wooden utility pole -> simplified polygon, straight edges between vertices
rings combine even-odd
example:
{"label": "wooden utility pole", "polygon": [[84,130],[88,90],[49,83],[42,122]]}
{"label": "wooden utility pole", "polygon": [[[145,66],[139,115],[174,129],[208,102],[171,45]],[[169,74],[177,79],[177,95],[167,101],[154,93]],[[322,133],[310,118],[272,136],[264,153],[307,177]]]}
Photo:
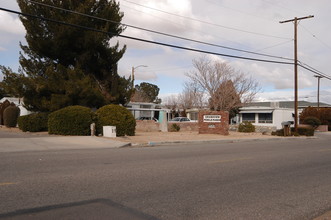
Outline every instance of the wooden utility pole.
{"label": "wooden utility pole", "polygon": [[281,23],[294,22],[294,98],[295,96],[294,105],[294,118],[295,116],[294,123],[295,130],[297,133],[298,129],[298,66],[297,47],[297,25],[299,20],[308,19],[308,18],[312,18],[315,16],[311,15],[310,16],[302,17],[298,18],[296,17],[293,19],[282,21],[279,22]]}
{"label": "wooden utility pole", "polygon": [[319,100],[320,94],[320,79],[323,78],[321,75],[315,75],[314,77],[318,78],[318,88],[317,97],[318,105],[318,109],[319,111],[320,103],[320,98]]}

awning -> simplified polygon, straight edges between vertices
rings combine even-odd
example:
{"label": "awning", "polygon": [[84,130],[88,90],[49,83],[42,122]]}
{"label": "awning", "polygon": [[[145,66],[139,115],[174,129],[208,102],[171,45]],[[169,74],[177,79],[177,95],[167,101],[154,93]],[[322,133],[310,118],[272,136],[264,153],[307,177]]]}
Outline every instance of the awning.
{"label": "awning", "polygon": [[274,111],[272,110],[254,110],[256,111],[251,110],[249,111],[242,111],[238,112],[241,114],[246,113],[271,113]]}

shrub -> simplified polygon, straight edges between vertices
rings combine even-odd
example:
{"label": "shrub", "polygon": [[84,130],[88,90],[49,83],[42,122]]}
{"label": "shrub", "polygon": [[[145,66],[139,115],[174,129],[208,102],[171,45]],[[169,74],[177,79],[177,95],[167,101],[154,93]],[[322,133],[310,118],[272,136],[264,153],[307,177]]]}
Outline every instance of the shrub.
{"label": "shrub", "polygon": [[[307,136],[314,136],[314,128],[310,127],[298,127],[298,132],[297,130],[298,135]],[[294,128],[291,128],[292,133],[296,133],[294,131]]]}
{"label": "shrub", "polygon": [[48,117],[49,113],[35,113],[30,115],[20,116],[18,119],[18,125],[19,129],[25,132],[27,131],[32,132],[48,131]]}
{"label": "shrub", "polygon": [[90,126],[93,121],[93,114],[90,108],[85,107],[81,106],[70,106],[65,108],[64,108],[49,114],[48,121],[48,130],[49,134],[70,135],[90,135]]}
{"label": "shrub", "polygon": [[4,125],[7,127],[16,127],[17,123],[17,120],[20,114],[20,109],[14,104],[12,104],[6,108],[3,113]]}
{"label": "shrub", "polygon": [[326,125],[328,125],[328,129],[331,130],[331,109],[329,108],[320,108],[312,107],[308,107],[304,109],[300,115],[300,121],[304,121],[305,119],[305,118],[313,116],[314,117],[318,118],[321,122],[321,124]]}
{"label": "shrub", "polygon": [[255,126],[250,122],[242,122],[244,123],[240,123],[238,129],[239,132],[243,132],[247,133],[251,132],[255,132]]}
{"label": "shrub", "polygon": [[170,132],[179,132],[180,130],[180,126],[174,123],[173,125],[172,123],[169,129]]}
{"label": "shrub", "polygon": [[97,131],[98,134],[102,134],[102,130],[103,126],[116,126],[116,135],[119,136],[123,136],[127,135],[130,136],[134,136],[135,134],[136,121],[130,111],[124,107],[117,105],[111,104],[102,107],[96,111],[96,115],[97,119],[96,123]]}
{"label": "shrub", "polygon": [[284,130],[283,129],[279,129],[277,130],[272,132],[271,135],[276,136],[284,136]]}
{"label": "shrub", "polygon": [[321,121],[316,117],[311,116],[307,117],[303,120],[303,123],[311,126],[315,129],[320,125],[321,125]]}

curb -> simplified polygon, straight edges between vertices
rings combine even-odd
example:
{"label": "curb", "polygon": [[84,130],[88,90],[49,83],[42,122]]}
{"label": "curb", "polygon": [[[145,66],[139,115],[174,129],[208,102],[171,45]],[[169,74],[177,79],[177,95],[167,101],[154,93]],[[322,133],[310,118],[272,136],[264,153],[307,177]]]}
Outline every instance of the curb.
{"label": "curb", "polygon": [[214,140],[205,140],[185,141],[150,141],[146,143],[140,144],[131,144],[131,146],[135,146],[142,147],[146,146],[150,147],[159,146],[169,145],[182,144],[204,144],[208,143],[212,144],[219,143],[237,143],[244,142],[263,141],[273,141],[277,140],[281,141],[288,140],[309,139],[317,139],[317,137],[286,137],[284,138],[263,138],[243,139],[234,139]]}

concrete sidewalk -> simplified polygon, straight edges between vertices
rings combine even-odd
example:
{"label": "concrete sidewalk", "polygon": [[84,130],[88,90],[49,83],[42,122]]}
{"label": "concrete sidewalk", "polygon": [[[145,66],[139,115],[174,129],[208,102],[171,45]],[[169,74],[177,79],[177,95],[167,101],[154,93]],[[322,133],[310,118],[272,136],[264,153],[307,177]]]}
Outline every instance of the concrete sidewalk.
{"label": "concrete sidewalk", "polygon": [[124,142],[108,139],[102,137],[80,136],[66,136],[48,135],[47,132],[39,132],[35,133],[23,132],[15,128],[14,129],[10,129],[2,127],[0,130],[0,152],[11,152],[34,151],[54,150],[75,149],[93,149],[118,148],[128,146],[130,145],[130,143]]}
{"label": "concrete sidewalk", "polygon": [[[128,142],[132,144],[132,146],[147,146],[164,145],[184,143],[185,144],[196,143],[226,143],[254,141],[283,140],[295,139],[302,138],[308,138],[306,137],[282,137],[269,135],[264,135],[260,133],[248,133],[232,132],[228,135],[208,134],[200,134],[196,131],[183,131],[179,132],[137,132],[135,136],[130,136],[111,138],[105,138],[117,141]],[[310,138],[317,138],[315,137],[307,137]]]}
{"label": "concrete sidewalk", "polygon": [[[135,136],[130,136],[111,138],[104,137],[78,136],[66,136],[48,135],[47,132],[39,132],[35,133],[23,132],[16,128],[10,129],[2,127],[0,129],[0,152],[38,151],[45,150],[74,149],[84,149],[117,148],[132,146],[138,147],[162,145],[181,144],[217,143],[227,143],[252,141],[285,140],[303,138],[308,138],[306,137],[280,137],[268,135],[264,135],[260,133],[250,133],[230,132],[230,134],[226,136],[214,134],[200,134],[196,131],[174,132],[137,132]],[[315,137],[307,137],[310,138],[317,138]]]}
{"label": "concrete sidewalk", "polygon": [[118,148],[131,145],[127,143],[96,137],[80,136],[68,136],[62,137],[56,136],[58,137],[44,137],[22,138],[1,138],[0,152],[10,152],[29,151],[52,150],[75,149],[89,149],[112,148]]}

